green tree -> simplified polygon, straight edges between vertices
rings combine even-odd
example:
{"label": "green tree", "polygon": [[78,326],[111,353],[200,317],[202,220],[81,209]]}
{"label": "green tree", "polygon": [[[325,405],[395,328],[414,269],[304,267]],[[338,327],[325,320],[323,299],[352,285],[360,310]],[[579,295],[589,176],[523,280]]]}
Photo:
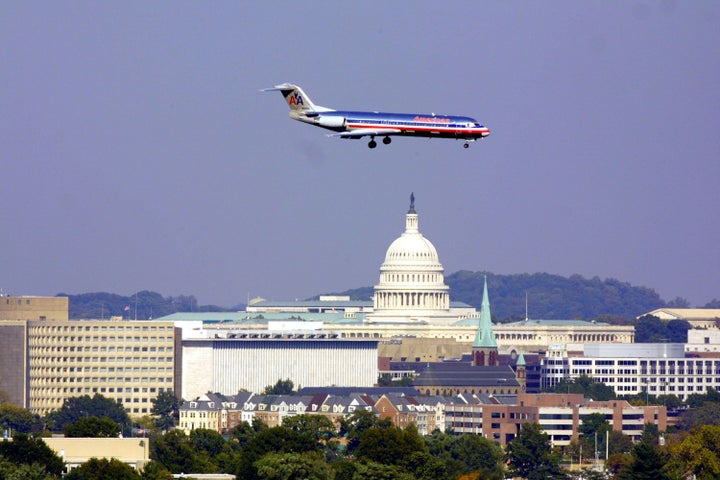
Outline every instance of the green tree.
{"label": "green tree", "polygon": [[358,459],[372,461],[388,465],[396,465],[401,463],[403,459],[414,453],[419,452],[427,453],[429,451],[423,439],[419,434],[416,427],[412,424],[404,429],[395,426],[387,428],[372,427],[363,432],[355,454]]}
{"label": "green tree", "polygon": [[635,341],[638,343],[661,343],[670,341],[666,323],[656,316],[646,315],[637,320],[635,327],[636,331],[635,336]]}
{"label": "green tree", "polygon": [[712,402],[704,402],[701,406],[688,409],[681,414],[678,424],[678,427],[683,430],[689,430],[697,426],[706,425],[720,425],[720,403]]}
{"label": "green tree", "polygon": [[265,480],[328,480],[333,479],[330,468],[321,455],[317,453],[304,454],[294,453],[286,453],[282,454],[267,454],[255,463],[255,467],[259,477]]}
{"label": "green tree", "polygon": [[94,416],[97,417],[106,417],[123,426],[130,424],[129,418],[122,404],[119,402],[96,393],[93,397],[86,395],[78,397],[67,398],[60,409],[49,413],[46,417],[47,422],[50,428],[54,431],[62,431],[66,425],[74,423],[81,418]]}
{"label": "green tree", "polygon": [[150,443],[151,453],[151,458],[157,462],[163,467],[172,473],[194,472],[195,473],[212,473],[217,470],[217,466],[209,458],[206,454],[195,450],[189,437],[182,430],[172,430],[165,434],[156,438]]}
{"label": "green tree", "polygon": [[244,447],[255,435],[258,432],[246,421],[244,421],[239,424],[235,426],[231,429],[229,433],[232,440],[237,443],[240,447]]}
{"label": "green tree", "polygon": [[503,478],[503,451],[497,444],[486,438],[478,435],[468,434],[454,435],[442,432],[436,431],[429,436],[425,437],[430,453],[445,463],[449,475],[454,478],[460,475],[478,472],[481,478],[488,480],[498,478]]}
{"label": "green tree", "polygon": [[664,471],[664,467],[667,462],[666,457],[660,451],[657,446],[646,442],[641,442],[633,447],[632,454],[632,461],[627,467],[623,473],[621,478],[624,480],[670,480]]}
{"label": "green tree", "polygon": [[192,431],[191,430],[189,438],[191,445],[195,452],[201,452],[206,454],[211,458],[212,458],[220,454],[223,450],[226,444],[225,440],[221,434],[214,430],[208,429],[196,429]]}
{"label": "green tree", "polygon": [[392,465],[385,465],[380,463],[369,461],[363,461],[355,464],[356,469],[352,477],[352,480],[415,480],[412,474],[403,471],[400,467]]}
{"label": "green tree", "polygon": [[90,458],[88,461],[71,470],[64,478],[67,480],[106,480],[110,479],[117,480],[141,480],[140,475],[129,465],[115,458],[110,459],[102,458]]}
{"label": "green tree", "polygon": [[659,445],[660,433],[659,429],[657,425],[653,423],[645,423],[642,434],[641,438],[641,442],[647,443],[651,445]]}
{"label": "green tree", "polygon": [[667,308],[690,308],[690,302],[685,298],[681,297],[677,296],[679,297],[676,297],[672,300],[668,301],[666,305]]}
{"label": "green tree", "polygon": [[427,452],[420,451],[416,451],[401,460],[400,466],[417,480],[452,480],[448,472],[447,467],[444,462]]}
{"label": "green tree", "polygon": [[0,479],[7,480],[55,480],[59,478],[58,476],[47,473],[44,465],[38,463],[26,464],[16,464],[7,460],[0,456]]}
{"label": "green tree", "polygon": [[688,407],[692,408],[696,408],[702,406],[705,402],[716,403],[720,403],[720,392],[714,389],[708,389],[705,393],[701,394],[696,393],[692,394],[687,397],[685,402]]}
{"label": "green tree", "polygon": [[381,374],[378,378],[377,385],[382,387],[393,386],[398,387],[411,386],[414,380],[414,376],[410,376],[402,377],[401,379],[393,381],[391,374]]}
{"label": "green tree", "polygon": [[656,404],[665,406],[669,410],[677,410],[683,406],[682,400],[674,394],[668,394],[664,395],[658,395],[656,399]]}
{"label": "green tree", "polygon": [[12,463],[16,465],[31,465],[36,463],[44,467],[46,472],[51,475],[60,476],[64,470],[64,462],[42,439],[32,437],[26,434],[20,433],[16,433],[13,437],[12,441],[6,440],[0,442],[0,456]]}
{"label": "green tree", "polygon": [[720,426],[714,425],[704,425],[696,429],[681,442],[670,447],[671,458],[668,464],[668,470],[677,478],[694,478],[698,480],[710,480],[720,478]]}
{"label": "green tree", "polygon": [[244,480],[253,480],[262,478],[257,472],[256,462],[265,455],[269,453],[297,453],[320,452],[320,445],[312,437],[282,426],[260,429],[250,440],[241,451],[240,461],[232,472]]}
{"label": "green tree", "polygon": [[283,426],[311,437],[318,441],[327,441],[336,434],[336,428],[334,424],[328,417],[321,415],[302,414],[285,418],[283,421]]}
{"label": "green tree", "polygon": [[511,474],[533,480],[560,479],[567,478],[561,468],[559,456],[553,453],[548,435],[542,429],[538,423],[525,423],[522,427],[518,435],[508,444],[506,457],[509,464]]}
{"label": "green tree", "polygon": [[265,387],[265,390],[261,393],[264,395],[288,395],[294,393],[294,386],[293,382],[289,379],[281,380],[279,379],[274,386],[269,385]]}
{"label": "green tree", "polygon": [[154,461],[149,461],[143,468],[141,475],[142,480],[173,480],[173,476],[168,470],[158,463]]}
{"label": "green tree", "polygon": [[79,419],[74,423],[66,425],[63,430],[65,436],[73,438],[89,437],[98,438],[112,438],[117,437],[121,432],[121,426],[106,416],[101,418],[93,416],[85,417]]}
{"label": "green tree", "polygon": [[628,436],[620,432],[613,430],[609,431],[609,447],[608,451],[610,456],[614,454],[630,454],[632,449],[633,445],[632,439]]}
{"label": "green tree", "polygon": [[15,406],[11,404],[3,403],[0,406],[0,427],[2,431],[26,433],[39,433],[42,429],[42,422],[39,415],[32,413],[26,409]]}
{"label": "green tree", "polygon": [[583,374],[573,379],[563,379],[548,391],[558,393],[572,393],[581,394],[596,401],[605,401],[615,399],[616,395],[613,389],[601,382],[598,382],[587,374]]}
{"label": "green tree", "polygon": [[357,470],[357,462],[351,459],[341,459],[330,464],[333,474],[334,480],[352,480]]}
{"label": "green tree", "polygon": [[674,343],[687,343],[688,339],[687,337],[687,333],[692,327],[688,321],[679,319],[669,320],[666,326],[666,330],[668,335],[668,341]]}
{"label": "green tree", "polygon": [[366,410],[357,410],[349,415],[347,415],[340,420],[340,435],[347,437],[347,449],[349,453],[353,453],[359,444],[362,434],[367,430],[374,427],[383,428],[388,428],[392,426],[392,421],[389,419],[380,419],[374,412]]}
{"label": "green tree", "polygon": [[605,464],[607,471],[614,475],[612,478],[622,479],[627,473],[629,466],[633,460],[631,453],[616,453],[610,455]]}
{"label": "green tree", "polygon": [[166,390],[168,391],[159,392],[156,398],[152,399],[153,406],[151,410],[151,413],[156,416],[155,425],[163,431],[167,431],[176,425],[179,420],[179,412],[180,404],[178,399],[172,390]]}
{"label": "green tree", "polygon": [[591,413],[583,418],[582,424],[579,426],[578,430],[586,444],[592,449],[591,452],[598,451],[601,457],[605,449],[606,433],[611,431],[611,427],[603,414],[599,413]]}

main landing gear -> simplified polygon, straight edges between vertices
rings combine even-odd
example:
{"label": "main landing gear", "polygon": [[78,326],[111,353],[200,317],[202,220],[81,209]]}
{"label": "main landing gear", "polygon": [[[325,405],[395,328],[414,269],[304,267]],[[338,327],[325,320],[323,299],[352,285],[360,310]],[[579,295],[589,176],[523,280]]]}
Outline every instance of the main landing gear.
{"label": "main landing gear", "polygon": [[465,142],[463,146],[464,149],[465,147],[465,149],[469,148],[469,143],[467,142]]}
{"label": "main landing gear", "polygon": [[[368,144],[368,148],[372,149],[376,148],[377,144],[378,143],[374,140],[374,136],[373,136]],[[387,145],[391,143],[392,139],[388,136],[384,136],[382,140],[383,144]]]}

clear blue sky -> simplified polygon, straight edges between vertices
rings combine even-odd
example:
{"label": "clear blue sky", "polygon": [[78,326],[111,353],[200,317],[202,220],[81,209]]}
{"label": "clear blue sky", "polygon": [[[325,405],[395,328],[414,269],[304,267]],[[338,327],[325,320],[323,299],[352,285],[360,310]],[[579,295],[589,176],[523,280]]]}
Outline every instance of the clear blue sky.
{"label": "clear blue sky", "polygon": [[[282,300],[376,284],[386,248],[403,230],[410,192],[415,192],[421,232],[435,244],[447,274],[466,268],[502,274],[544,272],[613,278],[656,289],[666,301],[680,295],[698,306],[720,296],[720,2],[641,1],[467,2],[407,1],[379,2],[89,2],[4,2],[0,16],[0,286],[6,293],[32,295],[105,291],[127,295],[146,288],[165,295],[194,294],[200,302],[229,306],[255,296]],[[493,135],[466,150],[455,140],[399,139],[370,151],[364,141],[327,138],[323,130],[289,120],[280,93],[258,91],[282,82],[299,83],[317,104],[337,108],[468,115],[491,128]]]}

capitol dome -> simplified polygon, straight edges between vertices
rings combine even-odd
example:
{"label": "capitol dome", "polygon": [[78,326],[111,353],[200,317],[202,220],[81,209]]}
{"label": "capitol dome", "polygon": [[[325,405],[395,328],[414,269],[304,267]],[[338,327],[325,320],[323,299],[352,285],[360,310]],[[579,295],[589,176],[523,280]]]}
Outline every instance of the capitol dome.
{"label": "capitol dome", "polygon": [[425,238],[416,229],[414,233],[410,233],[407,231],[400,237],[393,242],[388,249],[385,258],[385,264],[414,263],[421,262],[426,263],[439,264],[438,254],[433,244]]}
{"label": "capitol dome", "polygon": [[374,306],[372,318],[381,317],[394,321],[432,321],[432,317],[445,317],[449,310],[449,288],[444,282],[444,270],[434,245],[418,231],[418,216],[414,208],[414,195],[411,195],[410,209],[406,215],[406,227],[401,236],[392,242],[386,253],[385,259],[380,268],[380,283],[374,287]]}

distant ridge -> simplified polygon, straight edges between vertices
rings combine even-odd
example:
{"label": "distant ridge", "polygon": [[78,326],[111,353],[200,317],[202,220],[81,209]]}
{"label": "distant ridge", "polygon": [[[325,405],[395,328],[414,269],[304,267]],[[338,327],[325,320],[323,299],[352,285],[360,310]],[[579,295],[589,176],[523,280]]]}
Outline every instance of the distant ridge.
{"label": "distant ridge", "polygon": [[[604,319],[630,319],[659,308],[673,307],[680,308],[690,306],[686,300],[678,298],[666,303],[652,288],[634,286],[615,279],[585,278],[581,275],[563,276],[545,273],[500,275],[462,270],[444,277],[450,289],[452,301],[464,302],[479,309],[482,300],[483,278],[487,275],[490,300],[492,307],[493,321],[506,321],[525,319],[525,300],[527,292],[529,319]],[[128,319],[142,319],[157,318],[179,312],[228,311],[245,310],[242,303],[228,308],[214,305],[199,305],[193,295],[166,296],[150,291],[141,291],[129,296],[125,296],[104,292],[87,293],[72,295],[61,293],[57,295],[70,297],[70,319],[108,319],[113,316]],[[331,295],[347,295],[353,300],[372,301],[374,287],[370,286],[326,294]],[[714,300],[701,308],[720,308],[720,301]]]}
{"label": "distant ridge", "polygon": [[212,305],[199,306],[194,296],[190,295],[185,295],[165,297],[158,293],[149,291],[142,291],[130,296],[124,296],[103,292],[87,293],[72,295],[61,293],[55,296],[68,296],[70,305],[69,319],[109,319],[113,317],[121,317],[125,319],[135,319],[142,320],[161,317],[179,312],[226,311],[234,311],[238,308],[231,309]]}
{"label": "distant ridge", "polygon": [[[489,294],[494,321],[520,320],[525,318],[525,300],[527,291],[529,319],[595,319],[599,317],[621,317],[627,319],[633,319],[639,315],[668,305],[655,290],[645,287],[639,287],[614,279],[602,280],[598,277],[587,279],[580,275],[574,275],[567,277],[545,273],[500,275],[490,273],[461,270],[445,277],[446,284],[450,287],[451,300],[463,302],[479,309],[482,300],[483,278],[487,274]],[[372,298],[373,287],[363,287],[338,293],[334,295],[348,295],[354,300],[367,300]]]}

